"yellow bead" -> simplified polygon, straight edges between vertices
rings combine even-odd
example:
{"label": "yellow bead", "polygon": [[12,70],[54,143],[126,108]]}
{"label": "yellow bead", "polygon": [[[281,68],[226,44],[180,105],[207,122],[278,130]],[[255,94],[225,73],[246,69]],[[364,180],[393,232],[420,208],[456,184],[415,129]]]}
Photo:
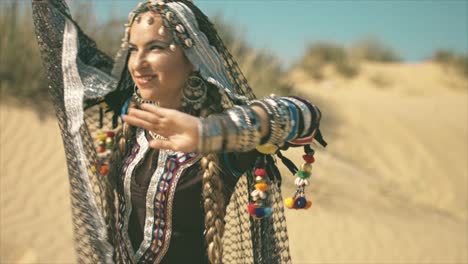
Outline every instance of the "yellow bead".
{"label": "yellow bead", "polygon": [[312,172],[312,164],[310,163],[303,163],[301,166],[301,170],[306,172],[310,172],[308,173]]}
{"label": "yellow bead", "polygon": [[294,199],[290,197],[288,198],[286,198],[285,201],[285,205],[286,207],[292,209],[290,208],[294,208]]}
{"label": "yellow bead", "polygon": [[255,184],[255,187],[257,190],[264,191],[268,190],[268,185],[265,183],[259,183]]}
{"label": "yellow bead", "polygon": [[263,144],[265,145],[257,146],[256,148],[260,153],[265,154],[275,154],[278,149],[279,148],[275,145],[271,144]]}
{"label": "yellow bead", "polygon": [[103,140],[103,142],[106,138],[107,137],[106,134],[102,133],[100,135],[99,133],[97,137],[98,139],[99,140]]}
{"label": "yellow bead", "polygon": [[91,166],[91,170],[93,173],[97,171],[96,167],[95,166]]}

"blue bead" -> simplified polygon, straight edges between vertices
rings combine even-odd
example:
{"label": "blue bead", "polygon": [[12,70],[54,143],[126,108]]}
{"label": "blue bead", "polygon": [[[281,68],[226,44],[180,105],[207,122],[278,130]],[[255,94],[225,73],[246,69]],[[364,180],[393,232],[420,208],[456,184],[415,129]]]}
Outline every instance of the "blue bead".
{"label": "blue bead", "polygon": [[255,212],[255,216],[259,218],[261,218],[265,216],[265,208],[261,207],[260,207],[256,209]]}
{"label": "blue bead", "polygon": [[272,215],[272,209],[269,207],[265,208],[264,207],[265,216],[269,217],[270,216]]}
{"label": "blue bead", "polygon": [[303,197],[300,197],[296,198],[296,199],[294,204],[295,208],[304,208],[306,206],[307,202],[305,198]]}

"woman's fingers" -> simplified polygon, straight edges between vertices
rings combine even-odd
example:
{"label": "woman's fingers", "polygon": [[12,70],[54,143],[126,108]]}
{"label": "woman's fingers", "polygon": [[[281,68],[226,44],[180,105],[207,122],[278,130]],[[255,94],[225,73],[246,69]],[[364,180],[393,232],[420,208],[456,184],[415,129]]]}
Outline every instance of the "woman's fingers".
{"label": "woman's fingers", "polygon": [[150,131],[154,131],[157,132],[158,130],[158,126],[145,120],[135,116],[129,115],[123,115],[122,118],[124,121],[131,125],[143,128]]}
{"label": "woman's fingers", "polygon": [[149,142],[150,147],[156,149],[167,149],[176,151],[176,149],[174,149],[174,146],[172,142],[168,140],[154,139]]}
{"label": "woman's fingers", "polygon": [[156,115],[160,117],[164,117],[168,115],[170,112],[175,110],[168,109],[151,104],[141,104],[140,107],[143,110],[147,111]]}
{"label": "woman's fingers", "polygon": [[159,117],[155,115],[156,114],[144,110],[140,110],[135,108],[130,108],[127,115],[138,118],[150,123],[155,124],[159,123]]}

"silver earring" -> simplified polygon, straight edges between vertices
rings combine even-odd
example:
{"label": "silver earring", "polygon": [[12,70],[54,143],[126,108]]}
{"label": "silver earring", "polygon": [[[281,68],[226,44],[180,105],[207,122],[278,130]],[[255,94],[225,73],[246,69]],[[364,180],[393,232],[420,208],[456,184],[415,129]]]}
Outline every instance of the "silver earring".
{"label": "silver earring", "polygon": [[201,109],[203,103],[205,102],[207,93],[207,87],[204,80],[195,74],[191,74],[186,81],[186,85],[182,91],[182,107],[189,107],[193,109],[197,110]]}

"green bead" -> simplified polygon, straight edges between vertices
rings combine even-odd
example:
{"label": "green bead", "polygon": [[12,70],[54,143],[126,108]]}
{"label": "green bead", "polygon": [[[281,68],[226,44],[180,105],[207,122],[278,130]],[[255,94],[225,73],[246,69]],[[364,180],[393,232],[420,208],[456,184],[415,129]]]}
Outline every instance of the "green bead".
{"label": "green bead", "polygon": [[296,175],[298,175],[296,176],[302,179],[308,179],[311,175],[311,173],[306,171],[299,170]]}

